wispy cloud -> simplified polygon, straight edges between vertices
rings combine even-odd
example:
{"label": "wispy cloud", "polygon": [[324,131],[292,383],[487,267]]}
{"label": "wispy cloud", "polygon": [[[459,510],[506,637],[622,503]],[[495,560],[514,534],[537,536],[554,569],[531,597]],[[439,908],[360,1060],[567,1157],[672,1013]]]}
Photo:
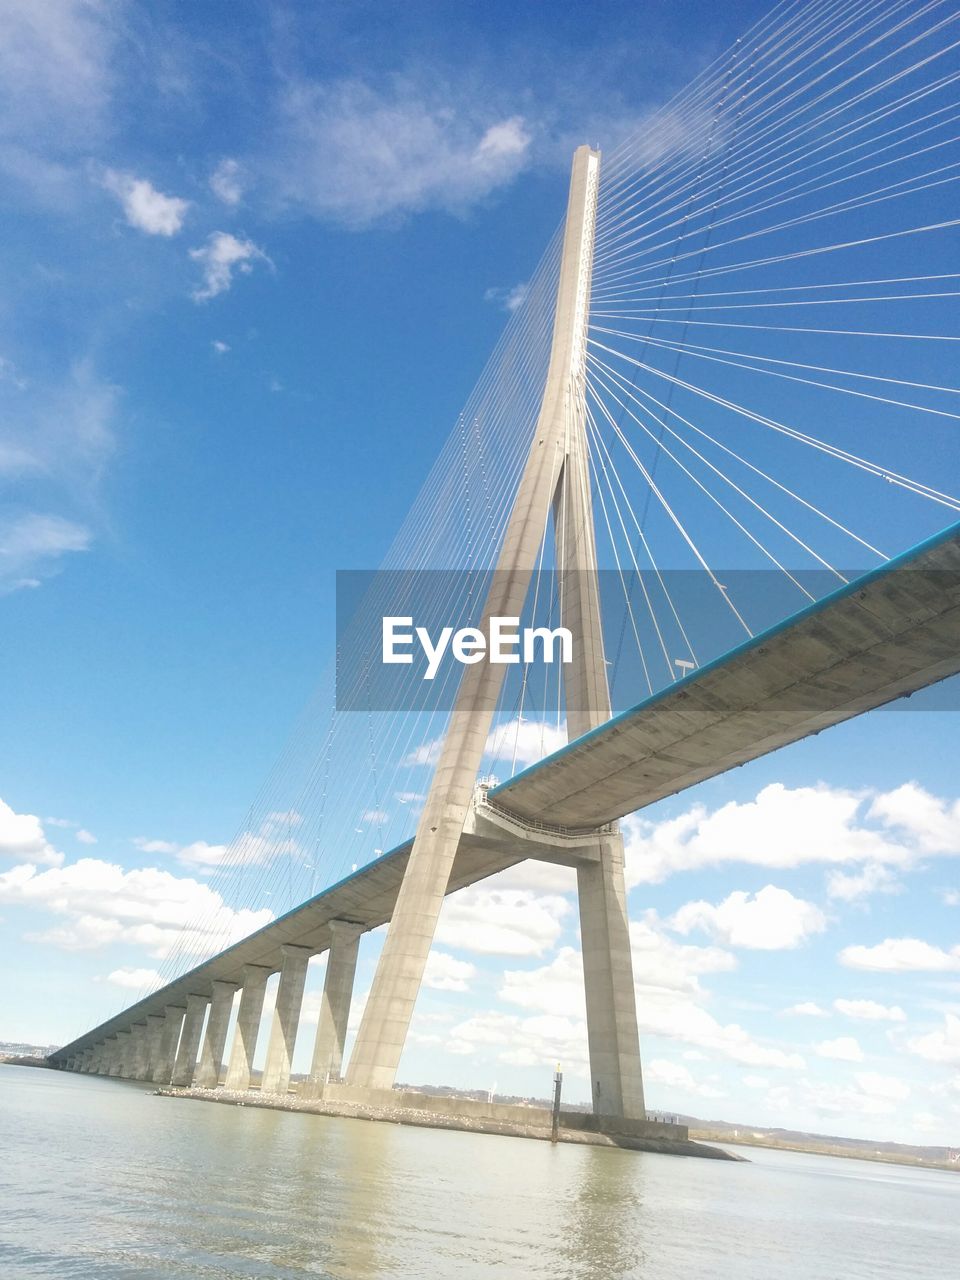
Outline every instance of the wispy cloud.
{"label": "wispy cloud", "polygon": [[23,515],[0,518],[0,594],[40,585],[41,580],[55,570],[61,557],[67,554],[89,550],[93,537],[89,529],[63,517],[50,514],[28,513]]}
{"label": "wispy cloud", "polygon": [[169,237],[177,233],[181,228],[190,205],[188,200],[160,192],[146,179],[108,169],[103,178],[103,186],[119,200],[123,208],[128,224],[148,234]]}
{"label": "wispy cloud", "polygon": [[526,165],[532,135],[521,115],[499,117],[484,104],[465,103],[462,95],[445,88],[425,88],[409,78],[398,77],[380,89],[356,79],[323,84],[300,81],[287,86],[279,103],[277,129],[268,166],[280,202],[349,226],[365,226],[396,216],[434,208],[460,213],[511,181]]}
{"label": "wispy cloud", "polygon": [[230,206],[236,206],[242,199],[244,191],[244,169],[236,159],[230,158],[224,158],[218,165],[209,179],[209,186],[216,197],[224,203]]}
{"label": "wispy cloud", "polygon": [[190,250],[190,257],[201,266],[203,284],[193,292],[192,296],[196,302],[206,301],[230,289],[235,270],[248,275],[256,262],[271,262],[265,252],[248,239],[241,239],[227,232],[215,231],[209,236],[206,244],[199,248]]}
{"label": "wispy cloud", "polygon": [[510,287],[491,287],[485,291],[484,300],[497,306],[511,314],[520,308],[526,300],[529,293],[529,282],[521,282]]}

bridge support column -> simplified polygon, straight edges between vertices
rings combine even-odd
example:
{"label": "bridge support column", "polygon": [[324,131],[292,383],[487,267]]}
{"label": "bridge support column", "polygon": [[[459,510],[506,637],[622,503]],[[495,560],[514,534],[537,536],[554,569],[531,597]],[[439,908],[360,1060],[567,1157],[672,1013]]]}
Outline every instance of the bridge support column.
{"label": "bridge support column", "polygon": [[108,1038],[106,1042],[107,1050],[106,1066],[104,1073],[109,1076],[114,1077],[119,1075],[121,1065],[120,1058],[121,1045],[117,1035]]}
{"label": "bridge support column", "polygon": [[197,1087],[214,1089],[218,1086],[223,1062],[226,1039],[237,984],[218,980],[213,982],[209,1016],[193,1084]]}
{"label": "bridge support column", "polygon": [[578,890],[590,1064],[594,1114],[642,1120],[646,1117],[642,1079],[635,991],[623,869],[623,840],[619,833],[601,837],[601,863],[578,867]]}
{"label": "bridge support column", "polygon": [[165,1022],[163,1014],[149,1014],[146,1018],[147,1031],[145,1048],[146,1070],[142,1078],[151,1082],[158,1067],[161,1043]]}
{"label": "bridge support column", "polygon": [[116,1074],[122,1078],[132,1078],[132,1031],[128,1028],[117,1032],[118,1053]]}
{"label": "bridge support column", "polygon": [[312,952],[307,948],[286,944],[281,947],[283,960],[266,1060],[261,1085],[261,1092],[285,1094],[289,1088],[291,1068],[301,1009],[308,963]]}
{"label": "bridge support column", "polygon": [[132,1031],[132,1059],[131,1066],[133,1079],[140,1081],[149,1079],[149,1060],[150,1032],[147,1022],[134,1024]]}
{"label": "bridge support column", "polygon": [[166,1006],[163,1018],[163,1024],[153,1078],[153,1082],[163,1087],[169,1085],[171,1078],[186,1007],[178,1006]]}
{"label": "bridge support column", "polygon": [[242,991],[236,1026],[224,1088],[235,1091],[247,1091],[250,1085],[254,1055],[261,1021],[266,984],[272,970],[257,965],[245,965],[242,974]]}
{"label": "bridge support column", "polygon": [[173,1086],[188,1086],[192,1082],[197,1059],[204,1019],[209,1001],[207,997],[199,994],[188,994],[186,1010],[179,1044],[170,1081]]}
{"label": "bridge support column", "polygon": [[329,923],[331,943],[328,953],[320,1013],[309,1080],[301,1088],[301,1096],[319,1096],[326,1081],[339,1081],[342,1071],[344,1047],[354,984],[360,937],[364,926],[346,921],[334,920]]}

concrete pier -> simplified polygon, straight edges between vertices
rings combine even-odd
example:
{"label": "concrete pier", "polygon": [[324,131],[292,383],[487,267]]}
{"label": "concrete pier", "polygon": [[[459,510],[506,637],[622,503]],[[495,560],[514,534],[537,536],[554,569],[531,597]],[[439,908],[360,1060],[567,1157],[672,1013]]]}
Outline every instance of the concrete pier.
{"label": "concrete pier", "polygon": [[209,1003],[207,996],[190,993],[187,998],[187,1004],[178,1048],[170,1081],[173,1086],[186,1086],[193,1082],[203,1025]]}
{"label": "concrete pier", "polygon": [[130,1078],[131,1044],[131,1032],[129,1028],[118,1032],[117,1039],[117,1068],[115,1074],[122,1078]]}
{"label": "concrete pier", "polygon": [[282,947],[282,966],[261,1088],[263,1092],[286,1093],[289,1087],[292,1060],[300,1017],[307,967],[312,952],[306,948],[287,944]]}
{"label": "concrete pier", "polygon": [[225,1082],[225,1089],[244,1090],[249,1088],[257,1039],[262,1015],[266,984],[271,974],[269,969],[255,965],[247,965],[243,968],[241,997],[236,1027]]}
{"label": "concrete pier", "polygon": [[226,1040],[233,1003],[238,984],[224,981],[213,981],[209,1015],[193,1083],[200,1088],[214,1088],[218,1086],[223,1063]]}
{"label": "concrete pier", "polygon": [[150,1030],[146,1021],[135,1024],[133,1031],[133,1047],[132,1078],[140,1081],[150,1079]]}
{"label": "concrete pier", "polygon": [[347,921],[335,920],[330,922],[331,942],[327,957],[325,977],[310,1076],[300,1089],[301,1096],[319,1096],[326,1081],[337,1081],[341,1078],[345,1042],[354,985],[360,938],[364,926]]}
{"label": "concrete pier", "polygon": [[184,1006],[167,1006],[165,1010],[162,1029],[152,1082],[162,1086],[170,1083],[184,1016],[186,1011]]}
{"label": "concrete pier", "polygon": [[165,1024],[165,1016],[161,1014],[149,1014],[146,1019],[148,1032],[146,1050],[147,1070],[142,1079],[153,1080],[158,1067],[162,1037]]}

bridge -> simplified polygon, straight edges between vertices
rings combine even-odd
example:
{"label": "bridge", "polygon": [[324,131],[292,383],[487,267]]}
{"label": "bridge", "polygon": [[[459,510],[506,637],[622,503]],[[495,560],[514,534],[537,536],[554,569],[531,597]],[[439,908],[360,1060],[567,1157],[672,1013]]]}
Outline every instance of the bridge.
{"label": "bridge", "polygon": [[[730,273],[730,247],[874,205],[863,190],[835,202],[832,175],[851,167],[850,152],[869,143],[856,175],[874,172],[877,138],[892,132],[897,194],[929,193],[928,175],[915,167],[917,119],[898,112],[960,78],[936,75],[935,58],[949,52],[945,20],[916,32],[899,4],[882,4],[864,21],[860,5],[783,4],[709,73],[661,121],[685,119],[704,151],[698,159],[687,138],[660,153],[639,141],[615,151],[608,180],[602,153],[584,145],[574,155],[565,221],[484,384],[500,400],[471,402],[453,437],[458,447],[472,433],[496,432],[468,465],[483,472],[483,508],[466,488],[461,520],[474,564],[480,546],[490,569],[480,620],[521,616],[539,591],[547,547],[556,575],[556,616],[573,635],[573,658],[558,683],[569,743],[497,784],[482,781],[482,766],[504,705],[505,668],[485,661],[464,666],[437,748],[416,831],[397,845],[73,1040],[49,1058],[53,1066],[178,1086],[248,1090],[269,978],[280,974],[260,1090],[288,1092],[309,959],[328,953],[321,1010],[304,1097],[382,1102],[392,1090],[445,896],[531,858],[576,868],[594,1113],[602,1127],[643,1129],[646,1120],[619,819],[724,772],[960,673],[960,523],[949,524],[891,557],[721,440],[718,446],[831,527],[880,559],[875,569],[849,577],[729,475],[680,432],[681,425],[719,442],[687,417],[689,401],[745,416],[833,462],[942,512],[960,504],[932,485],[784,422],[678,373],[680,357],[737,367],[738,377],[787,378],[811,394],[868,400],[870,410],[955,420],[952,386],[892,372],[884,360],[849,369],[747,349],[708,347],[694,340],[700,324],[858,339],[956,341],[956,335],[763,323],[754,308],[827,305],[877,303],[940,296],[947,275],[818,280],[712,294],[757,300],[703,304],[712,273]],[[807,601],[773,625],[753,630],[654,474],[624,434],[629,419],[645,430],[657,451],[692,476],[675,451],[683,444],[700,459],[697,487]],[[637,559],[648,550],[646,517],[637,518],[611,453],[618,443],[638,467],[645,510],[652,504],[746,635],[708,660],[699,662],[652,554],[649,561],[670,607],[658,622]],[[612,565],[623,590],[623,632],[634,632],[645,674],[644,638],[670,658],[669,622],[691,657],[667,664],[669,679],[614,715],[598,570]],[[959,219],[871,225],[861,239],[799,247],[792,241],[733,264],[750,272],[955,226]],[[349,1063],[345,1049],[360,937],[385,924],[386,939]],[[835,584],[820,595],[744,522],[751,505]],[[490,444],[510,430],[515,464],[490,498]],[[863,97],[849,91],[838,70],[858,56]],[[703,480],[710,470],[739,494],[736,510]],[[751,221],[792,200],[802,204],[761,230]],[[748,320],[714,321],[704,313],[730,307]],[[941,39],[908,58],[902,32],[917,42]],[[650,616],[641,623],[633,606],[639,583]],[[803,178],[814,145],[826,165]],[[740,217],[736,234],[721,242],[718,228]],[[459,472],[444,472],[449,507]],[[907,86],[892,93],[891,66]],[[422,501],[438,503],[437,484]]]}

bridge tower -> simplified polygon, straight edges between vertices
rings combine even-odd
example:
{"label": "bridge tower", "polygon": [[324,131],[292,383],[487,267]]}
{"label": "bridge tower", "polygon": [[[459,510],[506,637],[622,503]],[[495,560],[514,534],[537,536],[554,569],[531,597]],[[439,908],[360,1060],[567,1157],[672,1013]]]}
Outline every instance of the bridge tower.
{"label": "bridge tower", "polygon": [[[573,634],[573,659],[565,675],[568,735],[575,739],[611,717],[596,573],[597,566],[586,437],[585,402],[586,339],[601,155],[583,145],[574,155],[562,252],[550,361],[537,424],[484,610],[484,618],[521,616],[552,506],[563,625]],[[392,1088],[460,839],[468,815],[504,675],[503,666],[484,663],[465,667],[347,1073],[350,1086]],[[642,1120],[645,1114],[620,831],[610,826],[595,835],[600,857],[577,868],[589,1049],[594,1109],[600,1115]]]}

